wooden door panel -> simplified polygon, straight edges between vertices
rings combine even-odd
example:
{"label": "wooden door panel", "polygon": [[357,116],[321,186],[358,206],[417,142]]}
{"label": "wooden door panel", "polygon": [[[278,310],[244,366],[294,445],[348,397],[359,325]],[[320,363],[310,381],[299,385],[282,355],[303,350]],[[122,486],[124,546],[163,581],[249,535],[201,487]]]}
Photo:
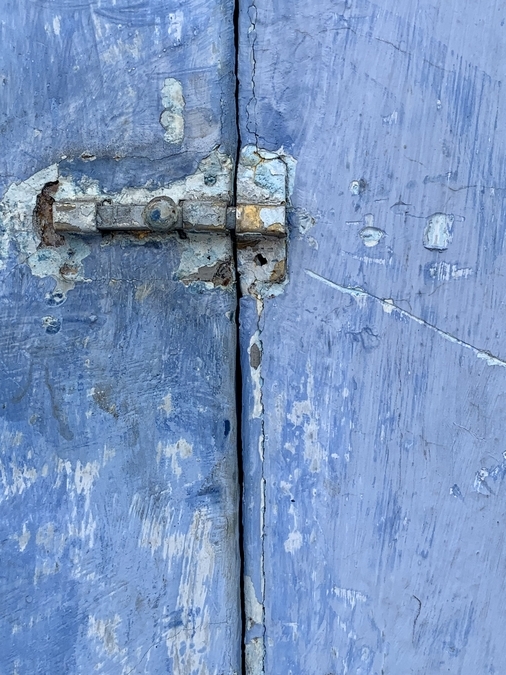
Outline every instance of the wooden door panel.
{"label": "wooden door panel", "polygon": [[281,146],[297,160],[288,262],[289,280],[284,293],[259,305],[243,299],[241,349],[257,345],[263,360],[246,375],[261,404],[261,415],[252,398],[244,415],[251,437],[245,436],[245,540],[249,595],[246,604],[247,651],[251,672],[306,674],[494,673],[506,668],[500,619],[503,601],[504,419],[502,408],[506,356],[502,336],[504,210],[502,192],[504,181],[504,97],[500,84],[504,50],[500,10],[490,1],[477,8],[473,3],[360,2],[260,3],[242,11],[240,69],[241,139],[275,152]]}

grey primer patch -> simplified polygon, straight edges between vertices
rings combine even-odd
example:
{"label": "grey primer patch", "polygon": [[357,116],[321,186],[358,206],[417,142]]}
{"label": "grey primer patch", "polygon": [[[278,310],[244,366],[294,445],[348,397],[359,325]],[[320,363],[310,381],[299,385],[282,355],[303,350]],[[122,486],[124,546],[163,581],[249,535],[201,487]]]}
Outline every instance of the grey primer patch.
{"label": "grey primer patch", "polygon": [[250,366],[256,370],[260,366],[261,360],[261,352],[259,347],[257,343],[252,343],[250,350]]}
{"label": "grey primer patch", "polygon": [[433,250],[442,251],[447,249],[452,239],[452,233],[454,218],[453,214],[435,213],[428,217],[423,239],[423,244],[426,249]]}

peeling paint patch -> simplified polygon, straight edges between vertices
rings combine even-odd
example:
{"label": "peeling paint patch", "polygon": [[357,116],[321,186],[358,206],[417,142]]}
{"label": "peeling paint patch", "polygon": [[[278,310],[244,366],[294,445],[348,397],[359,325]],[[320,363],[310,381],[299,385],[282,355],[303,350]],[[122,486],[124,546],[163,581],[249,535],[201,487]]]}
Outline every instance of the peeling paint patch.
{"label": "peeling paint patch", "polygon": [[247,145],[242,149],[237,173],[237,204],[283,204],[288,202],[293,190],[295,176],[296,160],[281,148],[275,152],[264,150],[253,145]]}
{"label": "peeling paint patch", "polygon": [[251,414],[252,419],[258,419],[262,417],[263,413],[262,391],[263,379],[261,375],[261,368],[262,344],[260,338],[260,332],[257,330],[251,337],[248,351],[250,362],[250,376],[252,381],[253,391],[253,408]]}
{"label": "peeling paint patch", "polygon": [[230,236],[217,234],[203,235],[190,234],[184,242],[180,263],[175,277],[187,286],[194,284],[203,284],[206,289],[211,289],[217,287],[234,289],[235,271]]}
{"label": "peeling paint patch", "polygon": [[47,184],[58,182],[58,166],[55,164],[36,173],[25,181],[13,183],[6,192],[0,204],[0,269],[5,268],[9,253],[11,242],[16,242],[23,259],[35,251],[41,242],[33,227],[33,215],[40,193]]}
{"label": "peeling paint patch", "polygon": [[[160,123],[165,130],[164,139],[167,143],[174,144],[181,144],[184,138],[184,116],[185,100],[183,94],[183,88],[181,82],[173,78],[165,78],[162,90],[162,104],[164,109],[160,117]],[[183,14],[179,11],[178,14]]]}
{"label": "peeling paint patch", "polygon": [[246,575],[244,577],[244,596],[246,620],[247,624],[246,627],[249,631],[255,624],[262,625],[264,618],[264,608],[261,602],[258,602],[253,582],[250,576]]}
{"label": "peeling paint patch", "polygon": [[426,249],[439,251],[446,250],[451,242],[454,219],[453,214],[435,213],[428,217],[423,238],[423,244]]}
{"label": "peeling paint patch", "polygon": [[174,475],[179,477],[182,473],[182,469],[179,463],[179,459],[187,459],[193,455],[193,446],[181,437],[175,444],[164,446],[159,441],[157,448],[157,462],[159,463],[163,457],[171,460],[171,465]]}
{"label": "peeling paint patch", "polygon": [[66,235],[63,244],[56,247],[47,247],[39,248],[27,257],[27,261],[33,275],[42,278],[51,277],[56,281],[53,295],[55,302],[49,304],[60,304],[65,300],[67,292],[75,287],[76,283],[88,281],[84,275],[84,268],[83,261],[90,253],[90,247],[81,237],[73,235]]}
{"label": "peeling paint patch", "polygon": [[385,235],[384,231],[378,228],[369,226],[363,228],[359,233],[361,239],[366,247],[370,248],[378,245],[378,244]]}

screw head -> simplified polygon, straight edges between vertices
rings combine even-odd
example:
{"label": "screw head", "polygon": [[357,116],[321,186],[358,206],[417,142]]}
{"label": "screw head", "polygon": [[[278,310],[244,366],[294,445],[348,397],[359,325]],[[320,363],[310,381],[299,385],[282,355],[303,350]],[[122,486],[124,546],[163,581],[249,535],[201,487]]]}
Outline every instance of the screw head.
{"label": "screw head", "polygon": [[146,206],[143,212],[143,220],[150,230],[164,232],[173,230],[177,228],[179,214],[178,209],[174,201],[168,197],[158,197],[151,200]]}

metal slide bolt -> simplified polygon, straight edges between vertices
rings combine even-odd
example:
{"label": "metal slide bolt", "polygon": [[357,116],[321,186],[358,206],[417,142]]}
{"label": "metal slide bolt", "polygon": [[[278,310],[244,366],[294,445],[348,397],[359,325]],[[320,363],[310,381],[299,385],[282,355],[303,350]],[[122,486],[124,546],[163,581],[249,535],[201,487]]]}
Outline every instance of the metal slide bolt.
{"label": "metal slide bolt", "polygon": [[176,229],[178,224],[179,216],[178,208],[173,200],[168,197],[158,197],[151,200],[144,209],[143,214],[143,219],[150,230],[157,231],[168,231]]}

